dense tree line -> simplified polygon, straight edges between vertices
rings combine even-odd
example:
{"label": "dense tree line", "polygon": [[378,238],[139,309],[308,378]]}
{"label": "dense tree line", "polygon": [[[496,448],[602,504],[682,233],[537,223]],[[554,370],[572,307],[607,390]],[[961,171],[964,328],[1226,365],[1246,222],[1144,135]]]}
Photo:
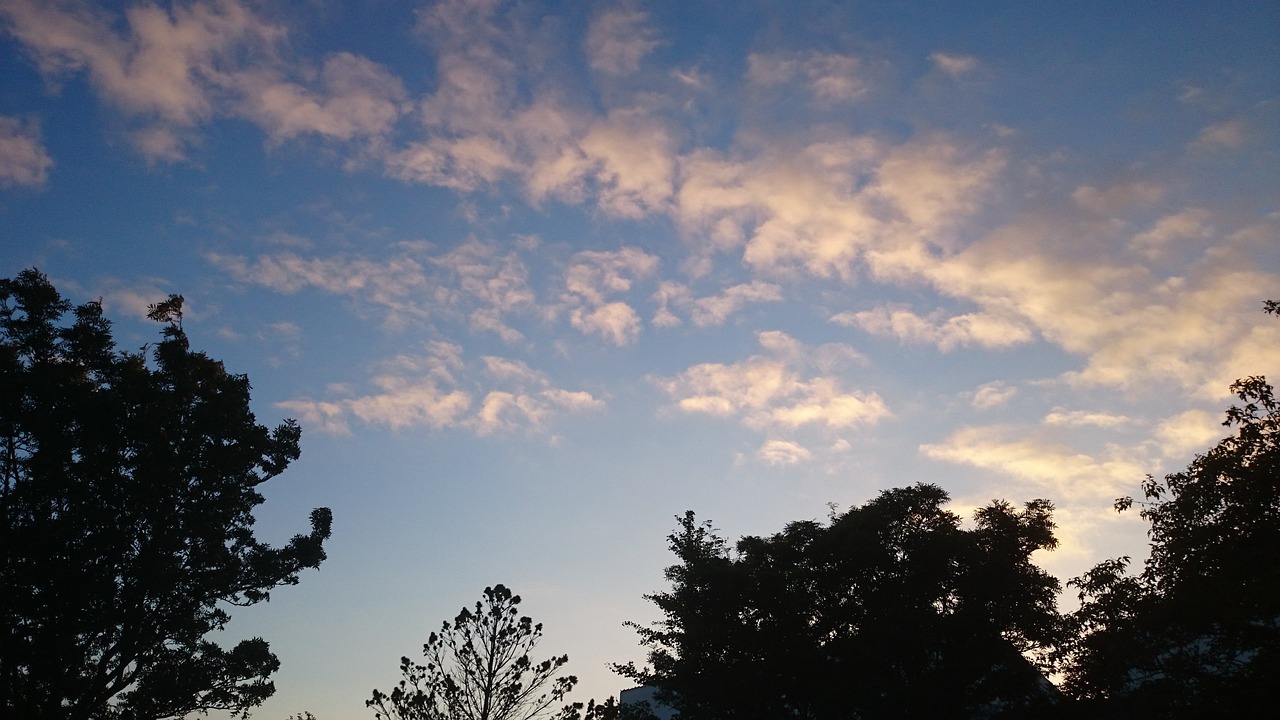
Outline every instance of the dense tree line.
{"label": "dense tree line", "polygon": [[[1250,716],[1271,705],[1280,676],[1280,405],[1265,377],[1247,377],[1231,386],[1241,404],[1228,409],[1225,424],[1235,432],[1193,460],[1186,470],[1143,483],[1143,499],[1119,498],[1118,512],[1137,507],[1149,525],[1150,555],[1139,572],[1129,572],[1130,558],[1108,559],[1068,583],[1081,605],[1065,615],[1058,610],[1059,582],[1030,562],[1033,551],[1055,547],[1051,503],[1036,499],[1019,508],[999,500],[976,512],[971,530],[946,508],[947,494],[935,485],[888,490],[866,504],[822,522],[793,522],[771,537],[744,537],[732,545],[692,513],[682,516],[668,542],[678,561],[665,572],[671,589],[648,596],[665,618],[652,626],[634,625],[648,654],[647,666],[617,666],[623,676],[658,689],[659,698],[688,720],[1049,717],[1186,718]],[[1264,310],[1280,315],[1280,304],[1268,301]]]}

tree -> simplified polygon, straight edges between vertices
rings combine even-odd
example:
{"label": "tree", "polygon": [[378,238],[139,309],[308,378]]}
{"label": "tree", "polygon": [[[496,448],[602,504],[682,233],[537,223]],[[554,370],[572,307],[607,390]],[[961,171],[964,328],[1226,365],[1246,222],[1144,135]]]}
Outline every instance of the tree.
{"label": "tree", "polygon": [[[570,705],[553,711],[578,682],[576,676],[556,676],[568,661],[567,654],[535,663],[529,658],[542,636],[542,626],[519,614],[520,597],[500,583],[484,590],[483,599],[475,604],[474,611],[464,607],[452,623],[444,622],[439,633],[431,633],[422,649],[426,664],[418,664],[406,657],[401,658],[402,681],[388,694],[375,689],[366,705],[376,710],[377,717],[392,720],[522,720],[550,716],[563,720],[575,718],[582,705]],[[597,712],[593,701],[588,717]]]}
{"label": "tree", "polygon": [[[1078,640],[1067,648],[1066,687],[1070,692],[1110,708],[1116,715],[1178,717],[1235,716],[1273,702],[1274,689],[1280,685],[1280,523],[1280,404],[1263,376],[1240,379],[1231,388],[1242,404],[1228,409],[1224,424],[1236,431],[1193,460],[1187,469],[1158,480],[1149,476],[1143,486],[1143,502],[1126,496],[1115,501],[1118,512],[1139,504],[1141,517],[1149,523],[1150,554],[1139,574],[1128,573],[1129,557],[1107,560],[1073,581],[1082,605],[1072,618]],[[1280,307],[1269,301],[1264,310],[1277,315]]]}
{"label": "tree", "polygon": [[686,717],[701,720],[760,718],[973,717],[1046,705],[1055,696],[1052,688],[1023,653],[1037,660],[1057,641],[1056,580],[1030,562],[1031,552],[1055,547],[1051,504],[1039,499],[1019,508],[996,501],[976,513],[974,529],[962,529],[960,517],[944,509],[949,496],[937,486],[923,484],[884,492],[873,501],[823,522],[793,522],[772,537],[743,537],[733,549],[710,526],[687,512],[668,540],[679,561],[665,572],[672,589],[649,596],[666,618],[653,626],[634,625],[648,651],[649,667],[615,666],[622,675],[659,689],[659,699]]}
{"label": "tree", "polygon": [[0,563],[0,688],[5,716],[33,720],[138,720],[180,717],[192,712],[220,709],[243,715],[274,693],[269,677],[280,665],[264,639],[252,638],[225,650],[208,638],[230,621],[227,608],[265,601],[273,587],[297,583],[300,570],[319,566],[332,521],[328,508],[311,512],[311,530],[278,549],[255,540],[252,510],[264,500],[257,488],[298,457],[299,427],[290,420],[272,430],[257,423],[250,409],[249,379],[227,372],[222,363],[191,350],[182,326],[182,296],[172,296],[151,308],[150,318],[164,325],[161,342],[138,352],[118,352],[100,302],[73,306],[34,268],[0,281]]}

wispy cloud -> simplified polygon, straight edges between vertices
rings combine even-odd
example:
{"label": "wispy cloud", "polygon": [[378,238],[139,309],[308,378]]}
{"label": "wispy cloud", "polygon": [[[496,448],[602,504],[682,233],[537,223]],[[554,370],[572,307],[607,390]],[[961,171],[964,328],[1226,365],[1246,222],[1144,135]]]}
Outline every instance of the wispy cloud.
{"label": "wispy cloud", "polygon": [[[126,8],[123,17],[87,0],[48,2],[13,0],[0,7],[0,13],[11,31],[26,47],[48,79],[55,83],[72,73],[85,71],[102,97],[136,123],[130,134],[135,147],[151,160],[182,161],[201,126],[218,116],[242,117],[258,123],[271,139],[278,142],[309,133],[336,140],[383,136],[400,113],[405,91],[388,70],[364,58],[343,52],[328,57],[318,72],[288,63],[283,53],[287,29],[264,18],[249,5],[238,0],[206,0],[168,7],[141,3]],[[310,87],[299,82],[311,75]]]}
{"label": "wispy cloud", "polygon": [[593,18],[588,29],[585,42],[589,66],[598,71],[611,74],[622,74],[635,72],[643,58],[660,43],[655,32],[647,23],[646,14],[628,5],[606,9]]}
{"label": "wispy cloud", "polygon": [[920,445],[920,452],[926,457],[1002,473],[1037,487],[1054,497],[1072,501],[1110,497],[1138,483],[1148,470],[1131,451],[1115,449],[1105,457],[1097,457],[1062,444],[1025,434],[1020,436],[1009,427],[989,426],[960,428],[941,443]]}
{"label": "wispy cloud", "polygon": [[44,185],[53,162],[41,141],[39,127],[35,122],[7,116],[0,116],[0,187],[18,186],[37,187]]}
{"label": "wispy cloud", "polygon": [[545,432],[550,421],[558,415],[603,409],[603,402],[587,392],[556,387],[541,373],[516,360],[490,356],[482,357],[477,365],[465,362],[463,348],[447,341],[429,342],[420,355],[400,355],[383,362],[368,382],[374,391],[360,395],[345,388],[326,400],[303,397],[279,403],[280,408],[298,415],[301,422],[329,433],[347,434],[353,422],[399,430],[421,428],[436,430],[459,429],[482,435],[514,431]]}
{"label": "wispy cloud", "polygon": [[861,71],[861,62],[859,58],[849,55],[813,52],[809,53],[779,54],[754,53],[748,56],[747,78],[750,84],[760,87],[790,86],[797,80],[805,83],[813,99],[822,104],[844,103],[858,99],[869,91],[870,85]]}
{"label": "wispy cloud", "polygon": [[946,318],[938,311],[927,317],[922,317],[908,310],[897,308],[882,307],[873,310],[856,312],[843,312],[832,316],[831,321],[838,324],[860,328],[875,335],[891,336],[906,342],[931,344],[946,352],[957,347],[976,346],[991,348],[1003,348],[1026,343],[1034,339],[1034,335],[1024,322],[1017,319],[985,313],[969,313]]}
{"label": "wispy cloud", "polygon": [[929,58],[938,70],[950,76],[956,77],[970,73],[977,67],[978,61],[974,56],[938,52],[930,53]]}
{"label": "wispy cloud", "polygon": [[621,346],[634,342],[642,327],[639,315],[628,303],[611,298],[631,290],[633,282],[651,275],[658,269],[659,259],[636,248],[624,248],[617,251],[582,251],[574,256],[564,275],[564,301],[568,309],[571,325],[585,334],[601,336],[613,344]]}

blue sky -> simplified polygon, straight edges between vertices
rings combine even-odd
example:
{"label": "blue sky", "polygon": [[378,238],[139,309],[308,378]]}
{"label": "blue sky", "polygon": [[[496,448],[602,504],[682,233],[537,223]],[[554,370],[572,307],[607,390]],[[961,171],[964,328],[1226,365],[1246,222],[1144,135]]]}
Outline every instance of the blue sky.
{"label": "blue sky", "polygon": [[963,513],[993,498],[1054,500],[1064,545],[1041,561],[1064,580],[1104,557],[1143,554],[1143,525],[1109,509],[1147,475],[1175,471],[1219,437],[1231,379],[1278,372],[1280,325],[1260,312],[1262,300],[1280,295],[1280,8],[1273,3],[362,2],[217,0],[163,3],[0,0],[0,273],[38,266],[74,301],[102,298],[127,349],[154,340],[144,307],[172,292],[185,294],[192,343],[251,378],[261,420],[300,419],[304,457],[267,487],[259,532],[278,542],[303,529],[310,507],[332,506],[336,523],[328,562],[265,605],[237,614],[228,636],[264,634],[284,663],[263,719],[309,710],[324,720],[370,717],[362,701],[396,682],[398,659],[492,583],[511,585],[544,628],[547,654],[568,652],[584,701],[626,687],[604,664],[642,658],[624,621],[654,618],[642,595],[660,589],[673,516],[691,508],[730,536],[770,532],[919,480],[943,485]]}

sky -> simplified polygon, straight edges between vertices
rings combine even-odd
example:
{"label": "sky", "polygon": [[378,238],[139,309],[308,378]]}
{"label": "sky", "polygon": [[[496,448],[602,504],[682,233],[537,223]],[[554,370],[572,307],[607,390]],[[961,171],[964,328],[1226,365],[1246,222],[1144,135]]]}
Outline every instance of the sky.
{"label": "sky", "polygon": [[251,379],[260,422],[297,418],[304,430],[302,459],[265,486],[258,537],[279,543],[306,529],[311,507],[334,509],[328,561],[262,605],[236,612],[224,640],[264,635],[282,661],[275,695],[254,717],[280,719],[307,709],[321,720],[372,718],[363,701],[398,682],[398,662],[491,584],[508,584],[543,628],[545,655],[568,653],[582,702],[629,687],[606,664],[644,659],[629,622],[657,619],[644,594],[662,590],[675,516],[692,509],[730,538],[776,532],[792,520],[822,519],[887,489],[925,481],[945,487],[962,515],[993,499],[1054,501],[1061,547],[1036,559],[1065,582],[1103,558],[1145,554],[1144,524],[1111,508],[1146,477],[1176,471],[1220,437],[1232,379],[1280,372],[1280,322],[1261,313],[1263,300],[1280,296],[1280,4],[1265,2],[543,2],[366,0],[119,2],[0,0],[0,277],[36,266],[73,302],[101,299],[126,350],[157,340],[146,304],[182,293],[191,343]]}

